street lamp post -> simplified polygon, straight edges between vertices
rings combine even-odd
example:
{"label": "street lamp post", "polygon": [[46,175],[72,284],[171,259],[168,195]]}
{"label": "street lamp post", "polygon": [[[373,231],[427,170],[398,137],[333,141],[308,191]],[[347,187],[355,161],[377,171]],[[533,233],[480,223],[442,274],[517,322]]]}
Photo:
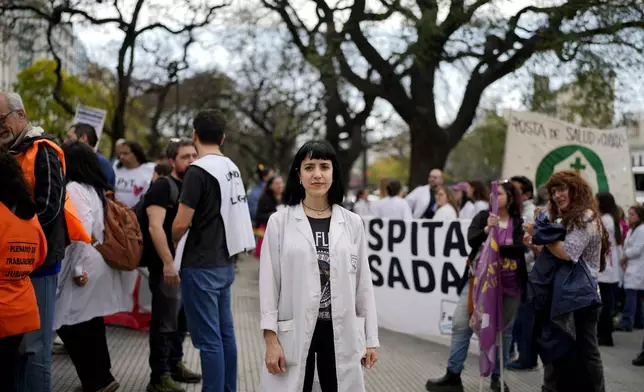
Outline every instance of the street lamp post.
{"label": "street lamp post", "polygon": [[367,132],[366,126],[362,131],[362,140],[363,152],[362,156],[363,176],[363,188],[366,189],[368,185],[368,158],[367,153],[368,149]]}
{"label": "street lamp post", "polygon": [[179,110],[180,104],[179,99],[179,86],[178,63],[176,62],[171,62],[168,67],[169,80],[175,84],[175,94],[176,92],[175,101],[175,136],[180,137],[179,130]]}

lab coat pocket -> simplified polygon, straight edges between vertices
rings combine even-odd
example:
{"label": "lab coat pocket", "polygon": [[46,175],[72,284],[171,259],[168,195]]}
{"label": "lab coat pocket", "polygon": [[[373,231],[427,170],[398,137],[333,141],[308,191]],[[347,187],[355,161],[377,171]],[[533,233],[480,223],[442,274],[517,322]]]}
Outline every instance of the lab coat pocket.
{"label": "lab coat pocket", "polygon": [[296,339],[294,327],[294,320],[290,319],[292,320],[278,321],[278,339],[284,353],[285,359],[287,365],[293,364],[297,364],[298,360],[296,357],[295,347],[296,345]]}
{"label": "lab coat pocket", "polygon": [[366,325],[366,321],[365,317],[357,317],[356,319],[357,327],[356,325],[357,330],[358,342],[358,351],[361,358],[365,356],[367,347],[366,346],[366,330],[365,332]]}

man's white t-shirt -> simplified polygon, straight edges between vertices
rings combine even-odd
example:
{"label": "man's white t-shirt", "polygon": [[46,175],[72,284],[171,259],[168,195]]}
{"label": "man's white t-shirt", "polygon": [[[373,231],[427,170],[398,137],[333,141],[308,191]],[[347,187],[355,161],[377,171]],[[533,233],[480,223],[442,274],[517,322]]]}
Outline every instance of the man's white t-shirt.
{"label": "man's white t-shirt", "polygon": [[120,168],[114,167],[115,173],[115,198],[131,208],[135,206],[140,199],[147,191],[151,182],[156,164],[149,162],[141,165],[134,169],[129,169],[124,166]]}

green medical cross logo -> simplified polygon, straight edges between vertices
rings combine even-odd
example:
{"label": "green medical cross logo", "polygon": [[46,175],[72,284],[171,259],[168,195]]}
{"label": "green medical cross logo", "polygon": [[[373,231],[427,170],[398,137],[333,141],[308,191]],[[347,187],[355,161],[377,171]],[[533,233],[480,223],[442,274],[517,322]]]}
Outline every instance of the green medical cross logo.
{"label": "green medical cross logo", "polygon": [[576,170],[577,172],[578,173],[586,168],[586,166],[581,163],[581,159],[578,157],[577,157],[574,163],[570,165],[571,168]]}
{"label": "green medical cross logo", "polygon": [[569,167],[579,173],[584,172],[588,173],[588,170],[592,170],[596,176],[596,181],[599,192],[609,192],[609,187],[608,182],[602,161],[596,153],[589,148],[579,145],[567,145],[555,149],[546,155],[541,161],[537,167],[535,179],[535,186],[539,187],[545,184],[554,172],[556,166],[565,161],[578,152],[583,156],[590,166],[586,165],[578,155]]}

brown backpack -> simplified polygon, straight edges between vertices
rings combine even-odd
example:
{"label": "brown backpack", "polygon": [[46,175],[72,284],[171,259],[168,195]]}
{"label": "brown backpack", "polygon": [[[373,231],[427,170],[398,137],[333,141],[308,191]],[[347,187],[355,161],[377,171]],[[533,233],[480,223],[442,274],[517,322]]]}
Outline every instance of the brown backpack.
{"label": "brown backpack", "polygon": [[121,202],[115,200],[113,192],[105,192],[105,198],[104,239],[102,244],[96,244],[95,247],[101,254],[108,265],[112,268],[124,271],[130,271],[134,270],[138,267],[143,251],[143,237],[135,212],[131,209]]}

